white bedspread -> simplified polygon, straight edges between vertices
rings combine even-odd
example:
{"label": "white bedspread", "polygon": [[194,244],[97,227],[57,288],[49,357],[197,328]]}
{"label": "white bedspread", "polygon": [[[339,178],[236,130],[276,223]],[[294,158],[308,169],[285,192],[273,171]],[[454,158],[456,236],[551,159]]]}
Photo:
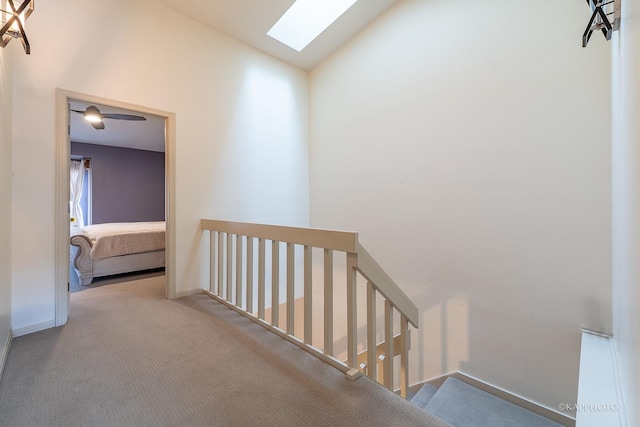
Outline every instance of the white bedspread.
{"label": "white bedspread", "polygon": [[165,249],[165,234],[166,226],[164,221],[159,222],[112,223],[91,225],[83,227],[82,232],[92,241],[92,248],[90,254],[90,258],[94,260],[123,255],[161,250]]}

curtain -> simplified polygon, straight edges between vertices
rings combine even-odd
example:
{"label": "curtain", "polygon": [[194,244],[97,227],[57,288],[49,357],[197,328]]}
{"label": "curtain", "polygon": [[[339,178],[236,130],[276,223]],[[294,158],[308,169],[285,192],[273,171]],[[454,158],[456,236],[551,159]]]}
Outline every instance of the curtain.
{"label": "curtain", "polygon": [[83,192],[84,170],[84,162],[80,160],[71,160],[70,167],[70,210],[69,208],[71,222],[72,226],[80,227],[84,226],[84,218],[80,202]]}

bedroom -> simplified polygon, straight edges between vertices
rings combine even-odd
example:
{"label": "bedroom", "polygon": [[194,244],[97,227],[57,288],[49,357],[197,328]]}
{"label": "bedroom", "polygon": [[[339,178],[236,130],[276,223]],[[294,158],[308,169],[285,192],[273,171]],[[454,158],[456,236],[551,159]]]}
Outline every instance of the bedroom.
{"label": "bedroom", "polygon": [[[141,115],[137,112],[119,109],[105,105],[70,100],[70,198],[71,248],[70,289],[71,293],[109,284],[163,274],[165,262],[165,160],[164,119],[151,115]],[[114,232],[126,232],[125,235],[114,236]],[[90,121],[92,113],[96,115],[95,122]]]}

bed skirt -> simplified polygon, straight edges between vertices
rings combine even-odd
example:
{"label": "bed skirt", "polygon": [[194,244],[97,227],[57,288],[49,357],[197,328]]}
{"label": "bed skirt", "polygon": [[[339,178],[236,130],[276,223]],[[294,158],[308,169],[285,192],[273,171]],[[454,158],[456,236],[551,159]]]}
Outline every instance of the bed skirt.
{"label": "bed skirt", "polygon": [[76,234],[71,236],[70,240],[71,246],[71,265],[76,272],[82,285],[89,285],[95,277],[99,277],[165,267],[165,250],[152,251],[111,257],[93,260],[90,255],[92,245],[90,240],[82,234]]}

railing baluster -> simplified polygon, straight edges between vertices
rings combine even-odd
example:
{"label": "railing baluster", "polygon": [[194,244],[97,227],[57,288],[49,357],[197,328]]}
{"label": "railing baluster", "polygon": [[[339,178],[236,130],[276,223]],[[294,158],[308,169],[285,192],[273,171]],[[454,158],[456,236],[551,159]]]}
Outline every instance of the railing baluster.
{"label": "railing baluster", "polygon": [[236,235],[236,306],[241,307],[242,305],[242,262],[243,236],[241,235]]}
{"label": "railing baluster", "polygon": [[247,261],[246,270],[246,311],[253,314],[253,303],[254,281],[254,277],[253,273],[254,269],[253,260],[253,248],[254,238],[247,235],[247,248],[246,263]]}
{"label": "railing baluster", "polygon": [[265,254],[266,250],[265,245],[265,238],[259,238],[258,243],[258,318],[265,320],[265,278],[266,274],[265,263]]}
{"label": "railing baluster", "polygon": [[372,379],[377,380],[377,353],[376,330],[376,291],[373,283],[369,282],[367,284],[367,368],[367,375]]}
{"label": "railing baluster", "polygon": [[400,347],[400,378],[401,396],[406,399],[408,395],[408,383],[409,379],[408,362],[408,352],[409,348],[408,343],[408,334],[409,330],[408,321],[405,315],[401,314]]}
{"label": "railing baluster", "polygon": [[347,343],[348,365],[350,367],[357,367],[357,298],[356,287],[357,273],[356,269],[357,261],[357,253],[348,253],[347,256]]}
{"label": "railing baluster", "polygon": [[[402,396],[407,398],[409,379],[408,369],[410,338],[409,324],[417,327],[419,316],[418,309],[368,252],[358,242],[357,233],[209,220],[201,220],[201,230],[209,230],[209,290],[203,289],[204,293],[341,370],[352,380],[360,375],[355,369],[360,362],[366,362],[366,375],[393,391],[395,355],[400,356],[400,374],[399,382]],[[346,363],[334,359],[334,249],[346,254],[346,301],[340,299],[340,310],[346,302]],[[323,315],[324,323],[323,352],[313,347],[313,247],[323,248],[324,254]],[[358,274],[366,280],[366,356],[358,354]],[[303,306],[296,307],[296,265],[296,245],[303,246]],[[267,323],[266,314],[267,304],[267,241],[271,241],[271,315]],[[377,342],[383,333],[377,325],[379,295],[384,298],[384,341],[378,350]],[[282,244],[286,244],[286,279],[280,277],[280,254]],[[287,292],[284,296],[286,323],[280,316],[280,292]],[[396,309],[400,315],[399,336],[394,337],[394,317]],[[258,239],[257,258],[255,262],[255,239]],[[304,337],[294,337],[296,332]]]}
{"label": "railing baluster", "polygon": [[393,306],[389,300],[385,300],[385,358],[383,364],[384,368],[383,369],[384,376],[383,381],[384,386],[391,390],[393,389],[393,361],[394,357],[393,340],[394,339],[393,332]]}
{"label": "railing baluster", "polygon": [[325,249],[324,252],[324,353],[333,357],[334,352],[333,347],[333,251],[329,249]]}
{"label": "railing baluster", "polygon": [[210,238],[210,270],[209,291],[215,294],[215,275],[216,273],[215,268],[216,260],[215,235],[215,231],[210,230],[209,234]]}
{"label": "railing baluster", "polygon": [[218,232],[218,270],[217,291],[217,295],[222,297],[223,289],[224,255],[223,232]]}
{"label": "railing baluster", "polygon": [[226,283],[227,287],[226,292],[226,300],[231,302],[233,297],[232,292],[233,262],[232,264],[233,259],[232,244],[233,239],[231,234],[227,234],[226,238],[227,242],[227,270]]}
{"label": "railing baluster", "polygon": [[312,247],[305,244],[304,249],[304,342],[307,344],[312,344]]}
{"label": "railing baluster", "polygon": [[287,307],[286,311],[287,315],[287,333],[294,335],[295,321],[295,309],[294,311],[295,303],[295,252],[295,245],[291,243],[287,243]]}
{"label": "railing baluster", "polygon": [[271,324],[276,327],[280,326],[279,325],[279,289],[280,285],[279,280],[279,241],[272,241],[272,280],[271,285],[272,291]]}

